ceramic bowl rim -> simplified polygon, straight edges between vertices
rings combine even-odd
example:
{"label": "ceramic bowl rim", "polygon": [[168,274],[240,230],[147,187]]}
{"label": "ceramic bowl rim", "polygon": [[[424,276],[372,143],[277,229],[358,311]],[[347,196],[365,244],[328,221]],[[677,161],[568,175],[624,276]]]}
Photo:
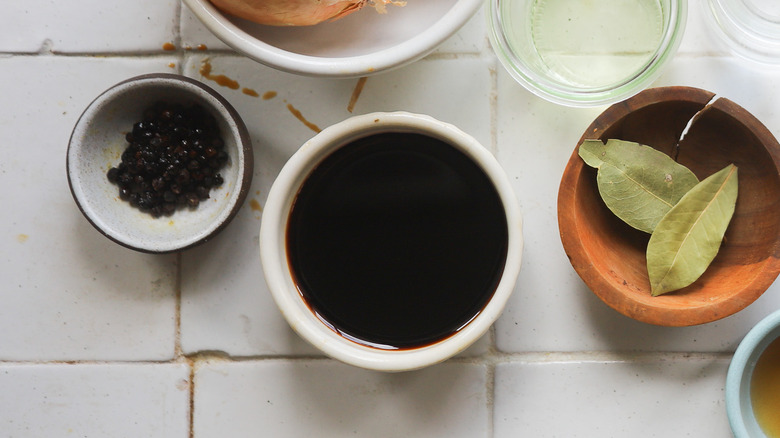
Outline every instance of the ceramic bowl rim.
{"label": "ceramic bowl rim", "polygon": [[776,339],[780,338],[780,310],[777,310],[767,316],[754,326],[743,339],[736,350],[729,366],[726,379],[725,394],[727,415],[732,430],[736,438],[760,438],[749,433],[746,423],[746,416],[753,416],[750,400],[749,387],[754,367],[756,362],[769,343]]}
{"label": "ceramic bowl rim", "polygon": [[[374,113],[351,117],[327,128],[303,145],[284,166],[269,192],[261,224],[259,237],[261,262],[269,289],[279,309],[290,325],[300,336],[329,356],[355,366],[382,371],[404,371],[420,368],[440,362],[462,351],[484,334],[500,314],[513,291],[520,267],[523,243],[520,207],[509,180],[493,155],[472,137],[449,123],[442,122],[425,115],[402,112]],[[420,132],[448,142],[474,159],[492,180],[504,205],[509,233],[507,259],[502,277],[492,298],[479,314],[457,333],[429,346],[406,350],[383,350],[369,347],[347,340],[325,326],[305,304],[290,277],[285,246],[285,229],[291,205],[300,185],[319,161],[336,149],[356,139],[381,132]]]}
{"label": "ceramic bowl rim", "polygon": [[285,72],[307,76],[339,78],[352,78],[373,75],[409,64],[425,56],[458,31],[476,12],[482,4],[482,0],[456,0],[450,10],[432,26],[420,34],[395,46],[368,54],[335,58],[321,57],[295,53],[285,50],[259,40],[233,23],[207,0],[184,0],[184,2],[203,24],[224,43],[258,62]]}
{"label": "ceramic bowl rim", "polygon": [[[181,75],[166,73],[149,73],[135,76],[121,81],[104,90],[87,105],[74,125],[68,144],[66,155],[66,172],[70,192],[80,212],[95,229],[114,242],[127,248],[146,253],[169,253],[184,250],[201,244],[209,240],[220,232],[229,224],[239,211],[248,193],[253,176],[253,153],[251,140],[246,126],[237,110],[222,96],[213,89],[198,81]],[[102,227],[100,216],[89,204],[84,196],[81,184],[75,176],[77,155],[81,149],[81,145],[77,138],[77,133],[92,120],[96,108],[131,89],[145,86],[158,87],[174,87],[186,93],[194,93],[208,102],[228,123],[232,127],[230,135],[235,138],[238,156],[234,158],[239,169],[239,176],[237,185],[222,213],[199,234],[177,244],[165,245],[151,245],[116,234]]]}

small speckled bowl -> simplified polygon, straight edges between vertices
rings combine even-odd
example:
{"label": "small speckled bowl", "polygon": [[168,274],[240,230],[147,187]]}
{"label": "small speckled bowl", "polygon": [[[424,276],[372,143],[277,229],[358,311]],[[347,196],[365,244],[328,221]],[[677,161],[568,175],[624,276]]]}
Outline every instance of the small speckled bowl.
{"label": "small speckled bowl", "polygon": [[725,391],[727,413],[731,428],[736,438],[766,438],[753,413],[750,390],[753,372],[760,357],[769,345],[780,336],[780,311],[775,311],[754,326],[741,342],[733,357],[728,370]]}
{"label": "small speckled bowl", "polygon": [[[67,174],[71,192],[80,210],[92,225],[110,239],[128,248],[149,253],[164,253],[182,250],[205,242],[222,230],[236,214],[246,197],[253,174],[253,156],[248,132],[238,113],[224,98],[208,87],[194,80],[182,76],[169,74],[148,74],[128,79],[113,86],[96,98],[85,110],[74,127],[67,150]],[[173,215],[156,218],[133,207],[127,202],[119,198],[117,186],[108,181],[106,172],[121,161],[121,155],[127,146],[125,136],[142,117],[142,111],[159,101],[189,105],[197,103],[211,113],[218,122],[229,159],[227,165],[220,171],[225,183],[210,191],[210,198],[204,201],[195,209],[179,209]]]}

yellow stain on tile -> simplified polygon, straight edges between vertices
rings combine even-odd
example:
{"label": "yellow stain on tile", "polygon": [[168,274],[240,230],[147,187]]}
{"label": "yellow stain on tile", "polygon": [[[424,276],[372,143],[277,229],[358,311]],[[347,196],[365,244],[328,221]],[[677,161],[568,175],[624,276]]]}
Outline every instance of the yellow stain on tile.
{"label": "yellow stain on tile", "polygon": [[259,202],[255,199],[251,199],[249,202],[250,207],[253,211],[262,212],[262,207]]}
{"label": "yellow stain on tile", "polygon": [[16,240],[20,243],[24,243],[29,239],[29,235],[25,234],[19,234],[16,236]]}

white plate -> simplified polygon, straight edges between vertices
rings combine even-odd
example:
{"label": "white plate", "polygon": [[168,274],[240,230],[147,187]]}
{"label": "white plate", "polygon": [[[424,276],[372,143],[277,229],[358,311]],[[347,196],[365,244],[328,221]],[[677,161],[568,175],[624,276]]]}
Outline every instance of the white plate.
{"label": "white plate", "polygon": [[368,6],[339,20],[303,27],[280,27],[261,25],[221,13],[207,0],[183,0],[194,13],[217,37],[236,50],[262,63],[280,70],[303,75],[333,77],[354,77],[370,75],[410,63],[428,54],[463,26],[482,4],[482,0],[408,0],[404,7],[388,5],[386,14],[380,14],[373,8]]}

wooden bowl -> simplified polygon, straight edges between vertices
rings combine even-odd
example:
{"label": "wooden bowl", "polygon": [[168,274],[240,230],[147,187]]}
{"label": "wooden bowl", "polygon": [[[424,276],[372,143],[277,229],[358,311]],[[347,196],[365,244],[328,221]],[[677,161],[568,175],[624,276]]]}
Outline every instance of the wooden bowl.
{"label": "wooden bowl", "polygon": [[735,313],[752,303],[772,284],[780,271],[780,145],[768,129],[749,112],[725,98],[716,98],[711,92],[687,87],[666,87],[649,89],[604,111],[587,129],[577,146],[585,139],[619,139],[643,143],[668,154],[693,171],[700,180],[733,163],[739,168],[739,190],[735,211],[719,252],[705,273],[693,284],[683,289],[656,297],[651,296],[645,256],[649,235],[626,225],[607,208],[599,195],[596,182],[596,169],[586,166],[574,149],[563,175],[558,196],[559,229],[564,248],[574,268],[590,289],[604,302],[622,314],[643,322],[666,326],[690,326],[714,321]]}

